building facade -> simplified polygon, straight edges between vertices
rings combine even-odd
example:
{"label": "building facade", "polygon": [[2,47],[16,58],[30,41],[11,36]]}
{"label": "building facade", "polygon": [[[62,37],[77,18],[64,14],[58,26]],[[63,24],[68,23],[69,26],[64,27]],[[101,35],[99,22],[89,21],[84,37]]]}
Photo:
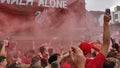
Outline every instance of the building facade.
{"label": "building facade", "polygon": [[115,9],[115,10],[113,14],[113,19],[114,23],[117,23],[115,24],[120,23],[120,6],[116,6]]}

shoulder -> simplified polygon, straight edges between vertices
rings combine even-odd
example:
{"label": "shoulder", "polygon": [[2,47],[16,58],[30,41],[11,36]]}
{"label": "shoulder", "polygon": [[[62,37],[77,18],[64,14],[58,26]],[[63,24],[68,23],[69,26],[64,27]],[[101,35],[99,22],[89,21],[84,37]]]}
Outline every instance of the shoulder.
{"label": "shoulder", "polygon": [[91,59],[87,59],[86,64],[86,68],[102,68],[103,65],[105,61],[106,60],[104,55],[101,53],[101,52],[97,54],[95,58]]}

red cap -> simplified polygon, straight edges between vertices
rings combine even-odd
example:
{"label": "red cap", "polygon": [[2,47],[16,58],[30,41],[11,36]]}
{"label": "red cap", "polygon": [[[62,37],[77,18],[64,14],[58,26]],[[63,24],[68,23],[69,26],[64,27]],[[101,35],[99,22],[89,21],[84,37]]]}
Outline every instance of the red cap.
{"label": "red cap", "polygon": [[88,55],[86,54],[91,53],[91,49],[93,46],[94,45],[86,41],[83,41],[79,46],[82,51],[83,51],[84,55]]}
{"label": "red cap", "polygon": [[82,51],[83,51],[84,55],[86,55],[90,53],[91,55],[91,50],[92,48],[97,51],[98,51],[100,50],[94,47],[94,43],[86,42],[88,41],[83,41],[79,46]]}

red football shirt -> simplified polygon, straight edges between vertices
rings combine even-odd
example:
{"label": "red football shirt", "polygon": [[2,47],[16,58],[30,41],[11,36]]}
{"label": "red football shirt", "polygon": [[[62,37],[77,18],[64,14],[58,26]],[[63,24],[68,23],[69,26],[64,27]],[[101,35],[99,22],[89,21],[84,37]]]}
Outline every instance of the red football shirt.
{"label": "red football shirt", "polygon": [[100,53],[93,59],[87,59],[86,63],[85,68],[103,68],[103,65],[105,61],[105,56],[101,53]]}

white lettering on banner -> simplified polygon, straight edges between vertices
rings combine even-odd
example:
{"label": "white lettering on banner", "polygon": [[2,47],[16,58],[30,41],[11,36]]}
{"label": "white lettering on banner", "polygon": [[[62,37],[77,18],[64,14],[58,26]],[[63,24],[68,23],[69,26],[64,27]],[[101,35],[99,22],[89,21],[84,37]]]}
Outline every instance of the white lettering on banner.
{"label": "white lettering on banner", "polygon": [[63,4],[64,8],[67,8],[67,1],[63,1]]}
{"label": "white lettering on banner", "polygon": [[21,0],[20,0],[19,5],[27,5]]}
{"label": "white lettering on banner", "polygon": [[41,15],[41,11],[38,11],[34,14],[36,15],[35,18],[36,23],[39,23],[40,22],[39,19]]}
{"label": "white lettering on banner", "polygon": [[66,8],[67,6],[67,1],[65,0],[48,0],[50,1],[46,0],[39,0],[38,6],[42,6],[55,8]]}
{"label": "white lettering on banner", "polygon": [[19,1],[17,0],[11,0],[11,4],[15,4],[15,2],[18,6]]}
{"label": "white lettering on banner", "polygon": [[3,3],[7,2],[7,4],[10,4],[10,0],[0,0],[1,3]]}
{"label": "white lettering on banner", "polygon": [[32,0],[27,0],[26,5],[29,5],[29,2],[32,7],[34,1]]}
{"label": "white lettering on banner", "polygon": [[54,8],[56,4],[55,1],[56,0],[50,0],[50,4],[52,8]]}
{"label": "white lettering on banner", "polygon": [[44,5],[44,1],[43,0],[39,0],[38,5],[39,6],[43,6]]}
{"label": "white lettering on banner", "polygon": [[43,4],[43,6],[48,7],[50,7],[48,5],[48,1],[47,0],[43,0],[46,2]]}
{"label": "white lettering on banner", "polygon": [[[39,1],[34,4],[38,3],[37,4],[37,6],[47,7],[54,8],[67,8],[67,1],[65,0],[37,0]],[[16,5],[31,5],[31,7],[34,3],[34,0],[25,0],[27,1],[23,0],[0,0],[0,3],[15,4]]]}

